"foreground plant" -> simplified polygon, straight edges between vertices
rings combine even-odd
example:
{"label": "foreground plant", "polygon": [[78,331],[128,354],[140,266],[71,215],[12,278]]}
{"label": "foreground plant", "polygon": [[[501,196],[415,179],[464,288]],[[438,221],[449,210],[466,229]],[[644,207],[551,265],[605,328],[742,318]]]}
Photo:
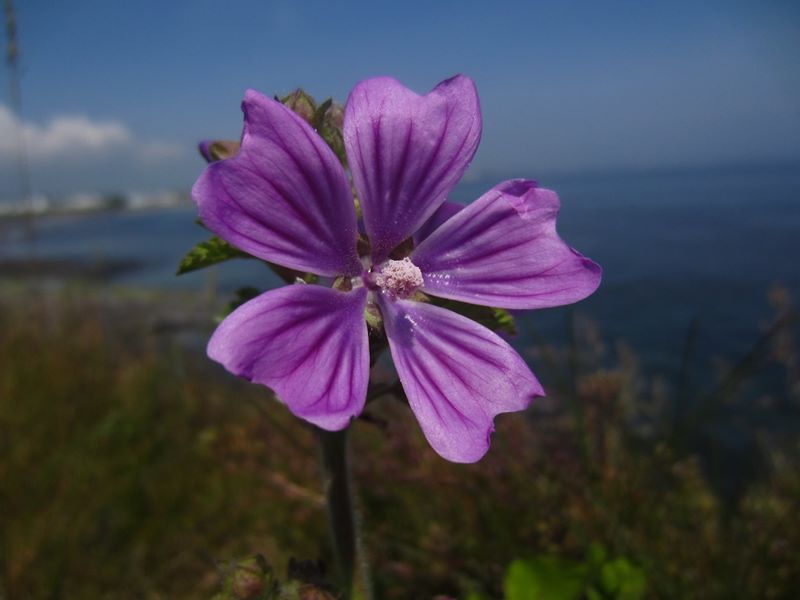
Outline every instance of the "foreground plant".
{"label": "foreground plant", "polygon": [[[356,85],[346,104],[341,137],[317,134],[334,122],[298,93],[280,102],[250,89],[243,100],[244,128],[240,146],[229,143],[204,144],[200,150],[212,161],[191,191],[204,225],[237,250],[297,273],[296,283],[261,294],[234,310],[220,325],[209,342],[207,354],[235,374],[271,388],[294,414],[331,433],[343,430],[362,412],[366,401],[370,366],[387,341],[404,393],[430,445],[443,457],[454,462],[476,462],[487,452],[496,414],[522,410],[544,390],[521,357],[499,335],[468,317],[434,304],[436,298],[505,309],[538,309],[577,302],[592,293],[600,283],[600,267],[562,242],[554,227],[559,204],[556,194],[524,179],[502,182],[465,208],[446,200],[474,156],[481,134],[481,113],[474,83],[462,75],[443,82],[423,97],[390,78],[374,78]],[[346,464],[328,455],[324,464],[337,465],[330,477],[344,483],[341,493],[347,495]],[[344,443],[323,435],[323,449],[344,453]],[[334,517],[334,526],[347,517],[340,509]],[[330,503],[343,505],[341,495],[332,495]]]}

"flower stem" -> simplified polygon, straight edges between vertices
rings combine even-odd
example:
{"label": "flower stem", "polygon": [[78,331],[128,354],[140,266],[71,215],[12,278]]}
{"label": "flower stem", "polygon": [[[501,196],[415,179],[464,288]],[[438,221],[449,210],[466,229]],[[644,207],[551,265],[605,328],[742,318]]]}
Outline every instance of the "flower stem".
{"label": "flower stem", "polygon": [[336,569],[343,600],[348,600],[352,597],[356,555],[356,521],[351,491],[349,467],[347,460],[347,430],[332,432],[318,429],[320,444],[323,481]]}

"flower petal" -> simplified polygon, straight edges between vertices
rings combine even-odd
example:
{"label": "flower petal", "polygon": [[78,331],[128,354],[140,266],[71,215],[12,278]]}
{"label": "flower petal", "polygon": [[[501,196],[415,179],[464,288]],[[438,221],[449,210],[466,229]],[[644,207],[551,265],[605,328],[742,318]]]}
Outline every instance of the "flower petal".
{"label": "flower petal", "polygon": [[448,460],[466,463],[478,461],[487,451],[494,418],[497,414],[525,409],[533,397],[544,395],[543,389],[520,356],[499,336],[471,320],[448,310],[425,303],[406,300],[392,300],[382,297],[381,307],[394,363],[411,407],[419,422],[427,439],[436,452]]}
{"label": "flower petal", "polygon": [[369,354],[367,332],[364,315],[367,293],[365,288],[343,292],[320,286],[296,284],[266,292],[236,309],[218,327],[208,344],[208,354],[232,373],[270,387],[294,414],[324,429],[337,430],[344,428],[364,407],[369,371]]}
{"label": "flower petal", "polygon": [[343,168],[332,151],[305,121],[280,103],[249,89],[243,102],[245,120],[241,149],[234,157],[210,164],[193,187],[192,194],[199,207],[201,219],[208,228],[238,248],[257,257],[294,269],[329,276],[358,274],[362,269],[356,251],[357,228],[352,194]]}
{"label": "flower petal", "polygon": [[433,295],[478,304],[514,309],[533,309],[569,304],[587,297],[598,288],[601,278],[601,268],[563,242],[556,232],[556,218],[560,205],[556,192],[536,187],[534,182],[523,180],[511,180],[498,185],[441,226],[413,251],[410,259],[423,271],[423,290]]}
{"label": "flower petal", "polygon": [[469,78],[459,75],[441,83],[427,95],[419,96],[394,79],[383,77],[366,80],[355,87],[347,101],[344,120],[344,137],[348,161],[361,204],[374,262],[382,262],[397,245],[412,235],[438,208],[465,171],[477,148],[481,132],[481,114],[475,85]]}
{"label": "flower petal", "polygon": [[446,200],[427,221],[414,233],[413,237],[415,245],[419,245],[422,241],[428,237],[447,220],[465,208],[463,204]]}

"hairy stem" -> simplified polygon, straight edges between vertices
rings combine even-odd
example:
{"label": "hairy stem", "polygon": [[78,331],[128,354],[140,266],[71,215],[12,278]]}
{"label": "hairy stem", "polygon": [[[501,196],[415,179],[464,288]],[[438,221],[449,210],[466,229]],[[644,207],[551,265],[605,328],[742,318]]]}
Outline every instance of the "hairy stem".
{"label": "hairy stem", "polygon": [[330,432],[319,429],[318,433],[320,442],[323,481],[336,569],[343,600],[348,600],[352,597],[356,555],[356,521],[351,491],[349,467],[347,460],[347,430]]}

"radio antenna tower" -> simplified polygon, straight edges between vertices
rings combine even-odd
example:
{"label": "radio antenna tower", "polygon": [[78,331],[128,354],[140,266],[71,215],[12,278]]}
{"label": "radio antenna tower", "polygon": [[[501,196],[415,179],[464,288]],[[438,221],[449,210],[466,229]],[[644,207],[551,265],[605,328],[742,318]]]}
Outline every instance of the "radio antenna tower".
{"label": "radio antenna tower", "polygon": [[19,191],[22,201],[27,205],[26,232],[33,254],[35,254],[35,242],[34,209],[26,141],[23,128],[22,113],[21,81],[19,65],[19,45],[17,35],[17,25],[16,16],[12,0],[4,0],[4,9],[7,43],[6,60],[9,70],[9,90],[11,109],[15,119],[15,129],[17,153],[17,166],[19,186]]}

